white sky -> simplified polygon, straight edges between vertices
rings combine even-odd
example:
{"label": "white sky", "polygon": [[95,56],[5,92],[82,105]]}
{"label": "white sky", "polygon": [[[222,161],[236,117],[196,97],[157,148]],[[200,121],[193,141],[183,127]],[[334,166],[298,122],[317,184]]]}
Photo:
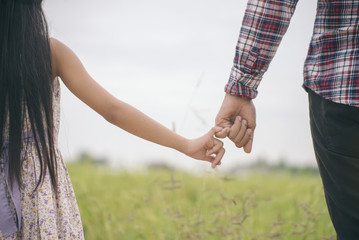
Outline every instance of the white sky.
{"label": "white sky", "polygon": [[[224,86],[228,80],[246,2],[242,0],[108,0],[101,1],[88,0],[46,0],[44,6],[50,27],[51,35],[66,44],[76,52],[92,76],[111,93],[139,109],[171,129],[174,121],[177,132],[187,137],[196,137],[205,133],[213,124],[224,95]],[[247,164],[260,156],[274,162],[285,158],[292,164],[301,165],[315,165],[315,160],[310,136],[307,95],[301,87],[303,66],[312,31],[316,6],[316,0],[300,0],[288,31],[274,59],[259,88],[259,95],[254,101],[257,108],[257,126],[253,150],[250,155],[235,147],[229,140],[225,140],[226,155],[223,160],[223,169],[229,168],[235,164]],[[60,132],[60,147],[66,160],[73,158],[81,151],[87,151],[99,157],[108,157],[115,164],[129,166],[137,166],[149,161],[163,160],[176,166],[189,169],[208,169],[208,164],[192,160],[172,150],[139,139],[108,123],[69,92],[66,87],[62,86],[62,120]]]}

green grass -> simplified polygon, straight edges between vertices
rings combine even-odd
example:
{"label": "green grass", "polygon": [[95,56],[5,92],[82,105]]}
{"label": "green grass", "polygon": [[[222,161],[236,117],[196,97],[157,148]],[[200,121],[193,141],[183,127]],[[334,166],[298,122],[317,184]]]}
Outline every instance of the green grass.
{"label": "green grass", "polygon": [[319,175],[302,174],[294,175],[288,173],[272,174],[268,173],[256,174],[245,177],[222,177],[209,174],[202,176],[195,176],[182,172],[166,170],[150,170],[145,172],[131,173],[111,170],[105,167],[96,167],[90,164],[70,163],[68,167],[80,209],[86,239],[123,239],[128,240],[137,239],[170,240],[195,239],[217,240],[246,239],[288,239],[292,240],[303,239],[334,239],[334,233],[325,204],[321,182]]}

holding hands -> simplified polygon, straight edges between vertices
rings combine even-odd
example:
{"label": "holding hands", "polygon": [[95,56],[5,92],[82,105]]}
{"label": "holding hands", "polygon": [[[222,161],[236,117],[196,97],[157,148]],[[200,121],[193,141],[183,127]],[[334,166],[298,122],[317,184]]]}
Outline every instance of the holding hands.
{"label": "holding hands", "polygon": [[245,97],[240,97],[226,94],[221,107],[216,118],[216,126],[211,129],[207,134],[199,138],[187,141],[187,147],[182,152],[193,158],[210,162],[212,167],[213,168],[220,164],[225,151],[223,147],[223,142],[213,137],[222,138],[228,137],[238,148],[244,147],[243,148],[246,153],[250,153],[252,148],[254,130],[256,126],[256,114],[254,105],[250,99]]}
{"label": "holding hands", "polygon": [[250,153],[252,148],[253,138],[254,131],[256,126],[256,116],[255,107],[251,99],[244,97],[240,97],[226,94],[221,107],[217,115],[215,122],[217,126],[230,129],[229,133],[226,135],[222,132],[216,133],[216,137],[221,138],[227,137],[233,141],[235,145],[239,148],[243,147],[243,148],[246,153]]}
{"label": "holding hands", "polygon": [[182,152],[190,157],[196,159],[210,162],[212,168],[215,168],[216,166],[221,164],[221,160],[225,152],[223,146],[223,142],[214,137],[215,134],[227,135],[229,131],[229,128],[224,128],[215,126],[208,133],[198,138],[187,141],[184,148]]}

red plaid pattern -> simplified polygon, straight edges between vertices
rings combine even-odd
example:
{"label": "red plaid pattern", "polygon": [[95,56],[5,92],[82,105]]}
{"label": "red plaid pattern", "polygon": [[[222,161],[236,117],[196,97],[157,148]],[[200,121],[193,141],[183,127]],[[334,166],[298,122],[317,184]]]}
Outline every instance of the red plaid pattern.
{"label": "red plaid pattern", "polygon": [[[359,107],[359,0],[319,0],[313,34],[304,68],[304,85],[323,97],[332,101]],[[255,98],[257,94],[257,88],[275,53],[288,27],[298,0],[249,0],[241,28],[232,70],[229,81],[225,88],[226,92],[233,95],[244,96]]]}

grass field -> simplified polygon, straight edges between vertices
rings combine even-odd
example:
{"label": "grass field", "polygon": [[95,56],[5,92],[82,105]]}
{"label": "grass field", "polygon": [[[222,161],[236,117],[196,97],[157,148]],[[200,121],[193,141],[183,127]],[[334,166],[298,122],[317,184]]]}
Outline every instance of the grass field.
{"label": "grass field", "polygon": [[90,164],[70,163],[68,167],[79,205],[85,232],[86,239],[121,239],[130,240],[134,239],[173,240],[192,239],[221,240],[242,239],[255,240],[268,239],[305,239],[309,240],[324,239],[335,239],[334,232],[327,211],[323,195],[320,177],[316,174],[262,173],[252,174],[245,177],[221,176],[212,173],[201,176],[195,176],[182,172],[163,169],[134,173],[115,171],[105,167],[96,167]]}

